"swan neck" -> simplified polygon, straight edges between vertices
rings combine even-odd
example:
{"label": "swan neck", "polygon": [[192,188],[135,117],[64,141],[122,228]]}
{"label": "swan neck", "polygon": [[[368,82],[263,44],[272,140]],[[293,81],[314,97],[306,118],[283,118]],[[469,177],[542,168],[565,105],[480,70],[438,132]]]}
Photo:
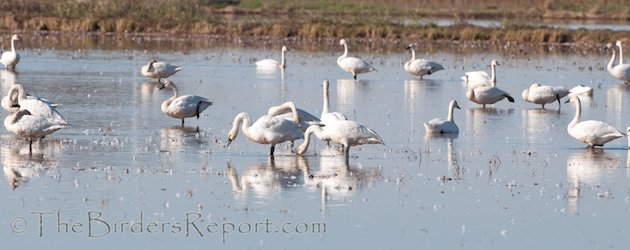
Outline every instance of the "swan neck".
{"label": "swan neck", "polygon": [[303,154],[308,148],[310,144],[310,139],[312,134],[315,133],[315,134],[321,141],[321,136],[320,138],[319,134],[321,131],[321,129],[319,125],[312,125],[308,127],[304,134],[304,141],[299,147],[300,152],[299,153]]}
{"label": "swan neck", "polygon": [[611,59],[610,60],[608,64],[607,63],[607,68],[609,71],[612,70],[616,54],[616,53],[615,49],[611,47],[612,53]]}
{"label": "swan neck", "polygon": [[451,103],[449,106],[449,112],[448,110],[447,120],[452,122],[453,120],[453,114],[455,106],[454,103]]}
{"label": "swan neck", "polygon": [[571,122],[570,122],[569,126],[571,127],[575,126],[579,122],[581,115],[581,103],[579,99],[579,98],[576,97],[575,107],[576,109],[575,115]]}
{"label": "swan neck", "polygon": [[11,48],[12,52],[15,52],[16,51],[15,46],[15,41],[17,40],[11,39]]}
{"label": "swan neck", "polygon": [[329,113],[329,99],[328,88],[328,84],[324,84],[323,89],[323,103],[322,114]]}
{"label": "swan neck", "polygon": [[344,54],[340,57],[344,58],[347,57],[348,53],[348,47],[346,43],[343,43],[344,49]]}
{"label": "swan neck", "polygon": [[27,97],[23,87],[19,84],[16,84],[12,90],[14,96],[16,91],[17,93],[18,100],[23,100],[27,99]]}
{"label": "swan neck", "polygon": [[286,67],[285,66],[285,52],[286,51],[282,50],[281,55],[281,62],[279,66],[282,68]]}
{"label": "swan neck", "polygon": [[620,65],[623,64],[623,58],[622,45],[620,44],[619,43],[617,47],[619,48],[619,60],[618,64]]}
{"label": "swan neck", "polygon": [[414,48],[410,48],[412,57],[411,56],[411,61],[415,60],[416,59],[415,50]]}
{"label": "swan neck", "polygon": [[496,87],[496,65],[492,64],[491,67],[491,79],[490,79],[492,87]]}

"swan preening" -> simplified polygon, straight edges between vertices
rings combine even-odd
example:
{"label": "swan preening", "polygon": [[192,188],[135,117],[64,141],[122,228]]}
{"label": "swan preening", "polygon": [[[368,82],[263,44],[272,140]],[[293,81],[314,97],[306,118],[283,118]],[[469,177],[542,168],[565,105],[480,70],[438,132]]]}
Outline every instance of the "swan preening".
{"label": "swan preening", "polygon": [[[251,119],[248,113],[244,112],[238,113],[234,119],[232,127],[228,134],[228,147],[236,138],[240,126],[244,135],[250,140],[260,144],[270,144],[270,156],[274,156],[275,145],[289,141],[293,143],[293,141],[304,138],[304,132],[311,123],[307,122],[301,120],[298,110],[293,102],[286,102],[278,106],[270,108],[267,114],[262,116],[252,124]],[[289,107],[292,113],[279,113],[278,110],[284,110]]]}
{"label": "swan preening", "polygon": [[575,116],[566,129],[570,135],[576,139],[589,145],[588,147],[592,148],[596,146],[602,146],[606,143],[613,140],[625,136],[622,133],[613,127],[601,121],[592,120],[580,121],[581,113],[581,105],[580,100],[576,95],[571,95],[570,98],[567,102],[574,103],[576,110]]}
{"label": "swan preening", "polygon": [[459,133],[458,127],[453,119],[453,112],[455,108],[460,109],[459,105],[455,100],[451,100],[449,104],[448,111],[448,115],[446,120],[442,118],[435,118],[423,124],[426,130],[426,133],[439,134],[455,134]]}
{"label": "swan preening", "polygon": [[265,59],[255,62],[257,68],[262,69],[269,69],[286,68],[285,53],[287,51],[287,47],[283,46],[281,50],[281,61],[279,62],[273,59]]}
{"label": "swan preening", "polygon": [[617,79],[625,82],[623,83],[630,83],[630,64],[623,64],[622,46],[619,40],[616,44],[619,49],[619,62],[616,66],[614,64],[616,53],[612,43],[608,43],[605,48],[612,50],[612,57],[607,65],[607,69],[612,76]]}
{"label": "swan preening", "polygon": [[424,75],[430,75],[433,73],[444,69],[442,65],[433,61],[428,60],[424,59],[416,59],[415,54],[415,48],[416,48],[415,44],[411,44],[406,47],[411,51],[412,58],[404,64],[404,70],[413,75],[418,76],[422,79]]}
{"label": "swan preening", "polygon": [[345,39],[341,39],[339,42],[340,45],[344,46],[344,54],[337,59],[338,64],[343,70],[353,74],[353,78],[357,80],[357,74],[366,73],[376,71],[376,69],[370,65],[370,64],[359,58],[348,56],[348,48],[347,43]]}
{"label": "swan preening", "polygon": [[11,49],[12,50],[3,52],[0,58],[0,63],[4,65],[6,69],[15,69],[16,65],[19,63],[20,57],[15,48],[15,43],[16,41],[20,41],[21,39],[20,37],[14,34],[11,39]]}
{"label": "swan preening", "polygon": [[4,109],[10,113],[14,113],[20,110],[28,110],[33,115],[37,115],[45,117],[55,122],[68,125],[67,120],[55,109],[58,105],[47,99],[35,96],[28,96],[25,92],[23,86],[20,84],[13,84],[9,90],[6,96],[2,98],[1,104]]}
{"label": "swan preening", "polygon": [[166,79],[160,89],[167,88],[171,88],[173,91],[173,96],[161,103],[161,111],[171,117],[181,119],[182,121],[182,126],[184,126],[184,119],[196,116],[199,120],[200,113],[213,104],[206,98],[194,95],[190,95],[178,96],[178,90],[174,83]]}
{"label": "swan preening", "polygon": [[167,78],[173,75],[182,69],[182,67],[164,62],[159,61],[152,59],[145,65],[141,67],[141,74],[146,77],[157,79],[159,83],[162,78]]}
{"label": "swan preening", "polygon": [[523,100],[536,104],[542,105],[542,109],[544,109],[546,104],[548,104],[557,101],[560,109],[561,104],[560,99],[568,95],[571,91],[561,87],[556,87],[544,85],[537,83],[533,83],[530,87],[522,92],[522,96]]}
{"label": "swan preening", "polygon": [[491,60],[491,75],[489,75],[484,71],[473,71],[464,73],[464,75],[460,78],[467,83],[469,88],[473,88],[478,87],[484,85],[489,86],[487,85],[496,86],[496,66],[500,65],[497,60]]}
{"label": "swan preening", "polygon": [[60,129],[69,127],[67,123],[56,121],[44,116],[32,114],[29,110],[22,109],[6,117],[4,121],[4,125],[7,130],[15,134],[19,137],[29,140],[29,152],[32,152],[32,144],[33,140],[39,139]]}
{"label": "swan preening", "polygon": [[577,85],[569,90],[569,91],[571,94],[580,95],[592,95],[593,93],[593,88],[582,84],[579,84]]}
{"label": "swan preening", "polygon": [[316,125],[311,125],[304,133],[304,142],[298,148],[298,154],[302,155],[308,150],[311,135],[313,134],[322,141],[329,140],[342,145],[344,153],[347,159],[349,156],[349,147],[366,144],[382,144],[384,143],[380,136],[371,129],[357,122],[349,120],[338,120],[322,126]]}

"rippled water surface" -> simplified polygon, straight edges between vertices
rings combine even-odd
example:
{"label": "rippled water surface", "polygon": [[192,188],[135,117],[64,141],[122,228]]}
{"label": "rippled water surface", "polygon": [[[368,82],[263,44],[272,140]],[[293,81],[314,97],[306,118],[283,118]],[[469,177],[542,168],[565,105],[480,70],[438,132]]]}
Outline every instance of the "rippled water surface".
{"label": "rippled water surface", "polygon": [[[279,57],[279,50],[216,48],[206,50],[145,52],[141,50],[109,51],[24,50],[16,73],[1,71],[3,96],[12,84],[21,83],[29,93],[43,96],[62,104],[58,109],[72,125],[34,144],[34,152],[29,156],[27,143],[0,127],[0,158],[5,176],[0,181],[0,233],[5,249],[60,249],[69,244],[94,249],[131,248],[162,249],[178,247],[294,249],[298,248],[439,249],[534,249],[538,248],[585,249],[622,248],[629,245],[630,172],[626,138],[615,140],[602,149],[590,150],[567,134],[566,127],[574,115],[574,107],[563,103],[559,112],[557,103],[547,105],[547,109],[522,101],[520,92],[534,82],[570,87],[580,83],[596,88],[592,98],[583,98],[583,118],[603,120],[622,131],[630,124],[629,101],[630,88],[611,77],[605,69],[608,55],[552,55],[518,56],[495,54],[418,53],[443,64],[446,69],[420,80],[408,75],[401,67],[408,57],[407,51],[371,54],[357,48],[358,55],[371,62],[379,71],[362,75],[357,82],[335,65],[339,50],[318,52],[288,51],[288,66],[282,79],[281,72],[258,72],[253,65],[255,59]],[[296,157],[286,144],[278,145],[275,159],[268,158],[268,146],[255,144],[241,135],[227,148],[227,134],[237,113],[248,112],[254,119],[266,113],[268,107],[290,100],[303,109],[319,116],[322,104],[321,81],[330,80],[331,111],[339,111],[377,131],[387,144],[352,147],[349,162],[344,161],[337,148],[320,142],[310,148],[305,157]],[[138,74],[141,66],[154,57],[184,66],[183,70],[171,78],[181,93],[205,96],[214,103],[199,119],[186,119],[186,127],[160,112],[160,104],[173,93]],[[466,87],[459,78],[467,70],[487,70],[490,59],[498,59],[498,86],[514,95],[516,103],[500,102],[484,110],[464,97]],[[426,137],[422,123],[436,117],[445,117],[449,100],[456,99],[462,108],[453,114],[461,133],[454,137]]]}

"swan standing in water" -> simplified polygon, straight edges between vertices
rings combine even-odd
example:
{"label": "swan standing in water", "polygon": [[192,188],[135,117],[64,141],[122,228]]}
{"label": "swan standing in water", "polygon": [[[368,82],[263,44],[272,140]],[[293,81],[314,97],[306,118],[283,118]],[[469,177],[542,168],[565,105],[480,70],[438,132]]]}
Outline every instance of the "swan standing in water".
{"label": "swan standing in water", "polygon": [[560,99],[568,95],[571,92],[562,87],[555,87],[544,85],[537,83],[533,83],[530,87],[522,92],[522,96],[523,100],[533,103],[542,105],[542,109],[545,109],[545,104],[551,103],[557,101],[559,105],[559,111],[561,104]]}
{"label": "swan standing in water", "polygon": [[[608,43],[605,48],[605,49],[609,50],[608,49],[612,50],[612,56],[608,64],[607,65],[607,69],[612,76],[617,79],[623,81],[627,84],[630,80],[630,64],[623,64],[622,61],[622,55],[620,55],[620,63],[616,65],[614,65],[614,64],[616,53],[612,43]],[[618,43],[619,48],[621,48],[621,43]]]}
{"label": "swan standing in water", "polygon": [[592,120],[580,121],[581,111],[581,105],[580,100],[577,96],[573,95],[565,102],[570,102],[575,104],[576,112],[574,117],[567,127],[567,131],[571,136],[580,141],[588,144],[590,148],[597,146],[602,146],[606,143],[613,140],[625,136],[622,133],[613,127],[601,121]]}
{"label": "swan standing in water", "polygon": [[161,103],[161,111],[171,117],[181,119],[182,121],[182,128],[184,125],[184,119],[187,118],[196,116],[199,120],[200,113],[213,104],[206,98],[194,95],[190,95],[178,96],[178,92],[177,88],[174,83],[166,79],[160,89],[167,88],[171,88],[173,91],[173,96]]}
{"label": "swan standing in water", "polygon": [[279,62],[273,59],[265,59],[255,62],[257,68],[262,69],[269,69],[286,68],[285,53],[287,51],[287,47],[283,46],[281,50],[281,61]]}
{"label": "swan standing in water", "polygon": [[288,106],[292,110],[291,114],[291,118],[287,118],[286,115],[264,115],[262,116],[252,124],[251,119],[248,113],[244,112],[237,114],[233,121],[233,125],[228,134],[228,146],[234,141],[238,134],[238,130],[240,126],[244,135],[250,140],[260,144],[271,144],[269,155],[273,157],[275,149],[275,145],[284,142],[288,141],[292,142],[298,139],[302,139],[304,136],[303,128],[306,123],[301,123],[299,117],[297,109],[293,102],[287,102],[279,106]]}
{"label": "swan standing in water", "polygon": [[453,99],[449,104],[448,111],[448,115],[446,120],[442,118],[435,118],[423,124],[426,130],[426,133],[441,134],[455,134],[459,133],[458,127],[453,120],[453,112],[455,108],[460,109],[457,102]]}
{"label": "swan standing in water", "polygon": [[141,70],[141,74],[146,77],[158,79],[158,82],[160,82],[162,78],[167,78],[173,75],[182,69],[182,67],[164,62],[158,61],[152,58],[146,65],[142,66]]}
{"label": "swan standing in water", "polygon": [[495,60],[491,60],[491,75],[489,75],[484,71],[475,71],[467,72],[460,78],[468,84],[469,88],[474,88],[479,86],[491,84],[491,86],[496,86],[496,66],[501,65]]}
{"label": "swan standing in water", "polygon": [[366,73],[376,71],[372,66],[363,60],[359,58],[348,56],[348,48],[347,43],[345,39],[341,39],[339,44],[344,46],[344,54],[337,59],[338,64],[343,70],[353,74],[353,78],[357,80],[357,74]]}
{"label": "swan standing in water", "polygon": [[404,64],[404,69],[409,73],[416,76],[420,76],[420,79],[422,79],[424,75],[431,75],[431,74],[444,69],[442,65],[433,61],[428,60],[424,59],[416,59],[415,54],[415,50],[416,46],[413,44],[409,44],[406,48],[410,50],[412,55],[411,59]]}
{"label": "swan standing in water", "polygon": [[342,145],[343,147],[343,151],[347,159],[349,156],[349,147],[365,144],[384,144],[384,143],[380,136],[371,129],[357,122],[350,120],[337,120],[324,126],[324,130],[320,125],[310,125],[304,134],[304,141],[298,148],[298,155],[302,155],[308,150],[311,135],[314,134],[319,139],[323,141],[325,140],[329,140]]}
{"label": "swan standing in water", "polygon": [[42,138],[60,129],[68,127],[67,123],[62,123],[40,115],[33,115],[28,110],[22,109],[6,117],[4,121],[4,125],[7,130],[22,138],[29,140],[29,152],[32,152],[32,140]]}
{"label": "swan standing in water", "polygon": [[14,35],[13,35],[11,39],[11,51],[9,51],[3,52],[0,58],[0,63],[4,65],[6,69],[15,69],[16,65],[19,63],[20,57],[15,48],[15,42],[21,40],[20,36]]}
{"label": "swan standing in water", "polygon": [[68,125],[67,120],[55,109],[58,105],[53,103],[47,99],[35,96],[27,96],[22,85],[20,84],[14,84],[9,90],[6,96],[2,98],[1,104],[4,109],[11,113],[14,113],[21,109],[28,110],[31,114],[45,117],[50,119],[54,122],[60,123]]}

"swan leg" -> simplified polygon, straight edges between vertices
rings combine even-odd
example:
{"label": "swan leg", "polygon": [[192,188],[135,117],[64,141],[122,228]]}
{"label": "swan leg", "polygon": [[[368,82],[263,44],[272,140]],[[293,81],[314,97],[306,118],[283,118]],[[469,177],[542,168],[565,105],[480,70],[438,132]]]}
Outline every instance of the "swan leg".
{"label": "swan leg", "polygon": [[345,155],[346,161],[349,159],[349,146],[345,146],[344,144],[344,148],[343,150]]}
{"label": "swan leg", "polygon": [[201,101],[200,103],[199,101],[196,107],[197,119],[199,119],[200,115],[200,110],[199,110],[201,105]]}
{"label": "swan leg", "polygon": [[270,156],[273,157],[274,155],[275,147],[276,146],[272,144],[270,148]]}
{"label": "swan leg", "polygon": [[32,153],[32,140],[29,140],[29,155],[33,154]]}
{"label": "swan leg", "polygon": [[357,76],[354,72],[353,74],[353,77],[356,81],[357,77]]}
{"label": "swan leg", "polygon": [[181,126],[184,127],[184,119],[182,119],[182,123]]}
{"label": "swan leg", "polygon": [[560,99],[561,99],[559,95],[560,94],[556,94],[557,101],[559,105],[558,111],[562,110],[561,109],[561,103]]}

